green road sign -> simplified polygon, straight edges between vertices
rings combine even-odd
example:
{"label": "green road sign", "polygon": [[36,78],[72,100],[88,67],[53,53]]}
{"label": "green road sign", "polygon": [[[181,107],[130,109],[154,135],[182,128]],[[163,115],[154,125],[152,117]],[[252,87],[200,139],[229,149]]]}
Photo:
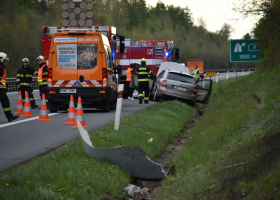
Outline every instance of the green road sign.
{"label": "green road sign", "polygon": [[258,43],[258,39],[252,39],[248,40],[245,39],[241,40],[230,40],[230,62],[253,62],[260,61],[263,56],[264,56],[262,52],[261,54],[260,51]]}

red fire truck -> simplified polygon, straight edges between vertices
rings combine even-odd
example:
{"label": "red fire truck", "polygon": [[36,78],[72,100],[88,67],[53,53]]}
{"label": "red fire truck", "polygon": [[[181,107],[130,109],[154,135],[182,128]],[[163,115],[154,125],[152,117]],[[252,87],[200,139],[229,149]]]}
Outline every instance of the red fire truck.
{"label": "red fire truck", "polygon": [[[149,66],[153,74],[156,75],[158,71],[159,67],[162,62],[176,62],[179,58],[179,49],[174,47],[174,44],[172,40],[144,40],[138,41],[130,39],[125,39],[124,44],[125,42],[125,48],[124,53],[120,54],[118,64],[122,66],[122,73],[120,76],[120,82],[125,84],[126,76],[126,71],[131,63],[136,63],[140,65],[140,60],[144,57],[147,61],[146,65]],[[128,86],[126,86],[124,91],[125,97],[127,92]],[[117,44],[117,48],[116,52],[118,53],[119,45],[119,41]]]}

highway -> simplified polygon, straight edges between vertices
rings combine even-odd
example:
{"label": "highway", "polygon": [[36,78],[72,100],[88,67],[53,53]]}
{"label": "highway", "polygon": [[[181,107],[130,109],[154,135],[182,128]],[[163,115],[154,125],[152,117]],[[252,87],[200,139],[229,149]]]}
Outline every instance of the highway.
{"label": "highway", "polygon": [[[45,154],[63,145],[69,141],[80,137],[77,129],[69,128],[73,125],[61,125],[65,123],[67,118],[67,111],[49,114],[50,119],[54,121],[48,122],[40,122],[36,121],[39,115],[40,108],[32,109],[32,114],[36,117],[21,117],[12,122],[8,123],[3,112],[2,106],[0,106],[0,172],[25,162],[37,156]],[[86,130],[95,130],[103,127],[114,121],[115,117],[115,111],[112,111],[105,113],[100,110],[92,109],[84,109],[84,116],[86,124],[90,128]],[[124,98],[123,102],[122,113],[122,118],[155,104],[156,103],[150,100],[150,104],[145,104],[139,105],[138,100],[132,101]],[[15,113],[18,97],[18,92],[12,92],[8,94],[10,100],[12,112]],[[38,90],[34,91],[34,96],[37,104],[40,106],[41,102]]]}

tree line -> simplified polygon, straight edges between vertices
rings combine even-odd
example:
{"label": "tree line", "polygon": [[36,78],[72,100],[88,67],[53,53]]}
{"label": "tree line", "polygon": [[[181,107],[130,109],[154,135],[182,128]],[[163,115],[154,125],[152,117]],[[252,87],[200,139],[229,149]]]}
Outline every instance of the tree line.
{"label": "tree line", "polygon": [[[226,22],[220,29],[215,32],[207,31],[205,22],[201,18],[198,25],[194,25],[194,22],[191,11],[188,7],[183,8],[158,2],[155,7],[149,6],[145,0],[92,0],[94,17],[92,19],[94,24],[103,25],[111,25],[116,27],[118,33],[134,40],[173,40],[176,47],[180,49],[180,63],[186,63],[191,59],[203,59],[206,69],[214,69],[229,68],[233,67],[229,60],[229,39],[232,29]],[[31,66],[37,68],[36,57],[42,53],[42,26],[55,26],[62,23],[62,8],[63,0],[11,0],[7,1],[3,1],[0,10],[0,16],[2,20],[0,33],[1,43],[1,51],[6,52],[11,59],[7,64],[9,76],[14,76],[21,65],[21,60],[25,57],[29,58]],[[252,67],[252,65],[245,64],[244,67]]]}

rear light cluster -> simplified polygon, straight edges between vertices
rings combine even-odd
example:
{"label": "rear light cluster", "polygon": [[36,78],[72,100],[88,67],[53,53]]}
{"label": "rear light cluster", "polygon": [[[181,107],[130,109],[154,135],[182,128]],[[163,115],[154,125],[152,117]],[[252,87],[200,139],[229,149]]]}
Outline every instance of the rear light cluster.
{"label": "rear light cluster", "polygon": [[198,91],[196,86],[195,88],[194,86],[193,94],[197,94],[197,90]]}
{"label": "rear light cluster", "polygon": [[50,67],[48,70],[48,87],[50,90],[53,86],[52,85],[52,70]]}
{"label": "rear light cluster", "polygon": [[107,70],[108,69],[104,68],[103,67],[102,72],[103,85],[103,89],[106,89],[107,87]]}
{"label": "rear light cluster", "polygon": [[166,87],[167,81],[165,80],[164,79],[161,83],[162,86],[165,87]]}

